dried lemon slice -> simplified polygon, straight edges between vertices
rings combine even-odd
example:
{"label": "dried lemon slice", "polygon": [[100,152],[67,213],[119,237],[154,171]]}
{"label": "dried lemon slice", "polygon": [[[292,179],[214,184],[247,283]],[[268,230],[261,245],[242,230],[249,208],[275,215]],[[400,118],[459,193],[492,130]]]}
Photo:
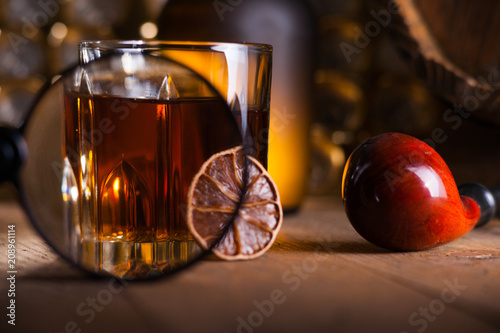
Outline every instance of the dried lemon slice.
{"label": "dried lemon slice", "polygon": [[[283,214],[276,185],[261,163],[252,157],[244,155],[243,148],[240,146],[212,155],[203,165],[192,181],[188,194],[187,225],[195,240],[206,250],[213,246],[212,251],[219,257],[226,260],[252,259],[264,254],[272,245],[282,224]],[[243,177],[247,177],[246,183]],[[245,169],[245,159],[247,164]]]}

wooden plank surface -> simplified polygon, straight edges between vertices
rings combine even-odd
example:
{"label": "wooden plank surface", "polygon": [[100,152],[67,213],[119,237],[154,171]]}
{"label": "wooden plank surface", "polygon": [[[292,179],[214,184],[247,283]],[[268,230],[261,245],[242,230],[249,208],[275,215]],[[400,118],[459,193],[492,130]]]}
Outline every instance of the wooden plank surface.
{"label": "wooden plank surface", "polygon": [[[453,243],[436,249],[421,252],[395,253],[383,250],[364,241],[351,227],[344,214],[340,197],[310,197],[299,214],[286,216],[282,232],[272,249],[261,258],[245,262],[226,262],[215,260],[205,260],[189,269],[169,278],[142,283],[130,282],[125,286],[116,280],[90,277],[69,266],[50,250],[28,224],[23,213],[15,202],[0,202],[0,240],[2,291],[0,295],[1,313],[0,332],[222,332],[496,332],[500,331],[500,224],[497,220]],[[8,325],[5,313],[8,300],[6,290],[6,227],[15,223],[17,231],[16,326]]]}

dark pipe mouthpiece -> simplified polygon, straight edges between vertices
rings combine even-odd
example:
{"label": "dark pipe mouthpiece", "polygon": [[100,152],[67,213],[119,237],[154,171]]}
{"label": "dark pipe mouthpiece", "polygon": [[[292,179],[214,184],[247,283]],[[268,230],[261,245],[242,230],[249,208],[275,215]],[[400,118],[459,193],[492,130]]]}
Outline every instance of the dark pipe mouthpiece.
{"label": "dark pipe mouthpiece", "polygon": [[477,183],[465,183],[459,186],[458,185],[459,195],[469,197],[476,201],[480,208],[481,212],[480,218],[475,227],[480,227],[484,225],[492,219],[495,215],[497,213],[495,196],[493,194],[489,189],[484,186]]}

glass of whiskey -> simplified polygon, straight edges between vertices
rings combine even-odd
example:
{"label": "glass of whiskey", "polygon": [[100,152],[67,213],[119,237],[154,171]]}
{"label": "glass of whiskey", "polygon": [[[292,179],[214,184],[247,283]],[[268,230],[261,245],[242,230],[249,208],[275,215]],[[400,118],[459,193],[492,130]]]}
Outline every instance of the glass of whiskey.
{"label": "glass of whiskey", "polygon": [[60,80],[62,105],[61,124],[60,181],[62,196],[61,208],[64,233],[60,236],[67,256],[87,270],[130,279],[144,278],[168,274],[195,262],[204,253],[189,233],[186,221],[186,212],[190,184],[203,163],[216,153],[238,145],[244,146],[246,153],[255,157],[266,167],[269,126],[269,109],[271,58],[271,46],[254,44],[141,41],[87,41],[80,44],[80,67]]}

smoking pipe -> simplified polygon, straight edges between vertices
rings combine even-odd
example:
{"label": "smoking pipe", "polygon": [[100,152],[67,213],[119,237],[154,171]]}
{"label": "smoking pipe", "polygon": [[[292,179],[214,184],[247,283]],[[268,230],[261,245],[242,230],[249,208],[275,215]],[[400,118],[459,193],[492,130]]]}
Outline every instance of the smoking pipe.
{"label": "smoking pipe", "polygon": [[425,143],[413,137],[398,133],[387,133],[369,139],[356,148],[350,156],[345,166],[342,183],[342,197],[347,216],[355,230],[364,238],[374,244],[387,249],[403,251],[422,250],[445,244],[459,238],[476,226],[483,225],[493,218],[496,212],[495,198],[492,192],[480,184],[466,183],[458,188],[448,167],[439,154]]}

